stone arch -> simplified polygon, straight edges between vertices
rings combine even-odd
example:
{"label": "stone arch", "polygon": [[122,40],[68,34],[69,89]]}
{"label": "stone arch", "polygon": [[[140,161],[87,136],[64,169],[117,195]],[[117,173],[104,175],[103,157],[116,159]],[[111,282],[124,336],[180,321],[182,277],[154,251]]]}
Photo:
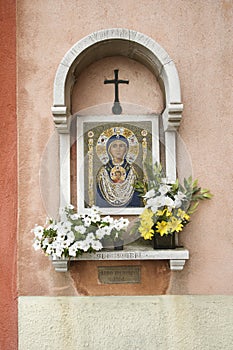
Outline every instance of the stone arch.
{"label": "stone arch", "polygon": [[174,181],[176,177],[176,130],[179,126],[181,119],[181,115],[183,108],[181,101],[181,93],[179,77],[174,63],[165,50],[155,41],[149,37],[141,33],[132,30],[119,28],[112,28],[95,32],[85,37],[76,43],[64,56],[57,70],[54,83],[54,94],[52,110],[55,125],[60,135],[60,160],[60,208],[70,202],[70,158],[69,154],[70,146],[69,124],[71,112],[71,101],[72,89],[75,82],[75,76],[89,65],[94,62],[100,59],[111,56],[125,56],[141,63],[151,70],[153,74],[157,77],[165,97],[165,108],[162,114],[163,126],[165,133],[166,173],[168,180]]}
{"label": "stone arch", "polygon": [[133,59],[143,64],[155,74],[164,92],[166,106],[163,115],[163,123],[165,131],[173,130],[178,127],[181,119],[181,115],[183,108],[181,101],[180,83],[176,67],[174,63],[167,53],[159,44],[149,37],[141,33],[132,30],[119,28],[101,30],[93,33],[85,37],[79,41],[66,53],[58,67],[54,83],[54,98],[52,110],[54,121],[59,133],[65,133],[69,132],[69,122],[72,88],[75,82],[75,73],[80,72],[93,62],[105,57],[119,55],[125,56]]}

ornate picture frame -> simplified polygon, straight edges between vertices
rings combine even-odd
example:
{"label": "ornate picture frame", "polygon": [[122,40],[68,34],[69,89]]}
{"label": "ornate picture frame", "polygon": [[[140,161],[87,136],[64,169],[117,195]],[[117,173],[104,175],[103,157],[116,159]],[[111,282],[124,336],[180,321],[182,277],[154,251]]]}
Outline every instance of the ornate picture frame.
{"label": "ornate picture frame", "polygon": [[139,196],[134,187],[135,181],[139,180],[144,181],[147,177],[145,164],[149,162],[155,163],[160,161],[159,138],[159,115],[122,115],[92,116],[77,116],[77,194],[78,212],[83,213],[88,213],[91,206],[94,205],[98,206],[103,214],[116,215],[137,215],[141,213],[143,208],[142,198]]}

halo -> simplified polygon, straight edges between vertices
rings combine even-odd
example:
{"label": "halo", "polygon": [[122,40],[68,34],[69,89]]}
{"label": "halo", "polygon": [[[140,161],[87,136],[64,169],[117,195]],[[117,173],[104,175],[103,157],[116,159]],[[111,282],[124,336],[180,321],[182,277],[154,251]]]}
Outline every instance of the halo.
{"label": "halo", "polygon": [[107,164],[108,160],[109,162],[109,157],[106,149],[106,145],[108,141],[109,138],[115,135],[119,135],[123,136],[128,140],[129,148],[126,158],[126,159],[129,163],[133,163],[136,159],[138,155],[139,151],[139,144],[137,138],[134,133],[130,130],[124,127],[112,127],[108,129],[107,129],[103,132],[100,135],[97,141],[96,148],[96,152],[100,160],[103,164]]}

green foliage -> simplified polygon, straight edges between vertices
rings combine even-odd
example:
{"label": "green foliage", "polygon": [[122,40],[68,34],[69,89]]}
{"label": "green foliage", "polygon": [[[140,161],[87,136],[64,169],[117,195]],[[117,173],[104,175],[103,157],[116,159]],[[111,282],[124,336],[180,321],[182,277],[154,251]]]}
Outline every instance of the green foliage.
{"label": "green foliage", "polygon": [[[193,181],[192,176],[184,179],[182,185],[177,178],[174,183],[168,185],[171,185],[171,193],[175,194],[181,192],[185,194],[187,204],[185,209],[187,210],[188,214],[193,214],[196,210],[198,206],[200,200],[211,199],[213,196],[207,188],[202,189],[198,184],[198,178]],[[160,186],[164,181],[166,177],[161,164],[156,162],[153,166],[151,163],[146,164],[146,170],[148,181],[137,181],[135,184],[135,188],[140,194],[141,197],[144,197],[146,193],[152,189],[154,189],[156,194],[158,191]]]}

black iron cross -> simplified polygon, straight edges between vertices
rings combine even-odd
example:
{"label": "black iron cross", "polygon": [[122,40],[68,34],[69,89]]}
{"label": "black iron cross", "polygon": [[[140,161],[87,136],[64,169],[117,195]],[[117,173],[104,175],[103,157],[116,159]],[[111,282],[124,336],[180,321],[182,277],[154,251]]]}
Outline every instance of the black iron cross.
{"label": "black iron cross", "polygon": [[104,80],[104,84],[115,84],[115,97],[114,104],[112,108],[113,115],[114,114],[121,114],[122,110],[119,100],[119,92],[118,85],[121,84],[129,84],[129,80],[124,80],[118,79],[118,69],[115,69],[114,72],[115,78],[111,80]]}

